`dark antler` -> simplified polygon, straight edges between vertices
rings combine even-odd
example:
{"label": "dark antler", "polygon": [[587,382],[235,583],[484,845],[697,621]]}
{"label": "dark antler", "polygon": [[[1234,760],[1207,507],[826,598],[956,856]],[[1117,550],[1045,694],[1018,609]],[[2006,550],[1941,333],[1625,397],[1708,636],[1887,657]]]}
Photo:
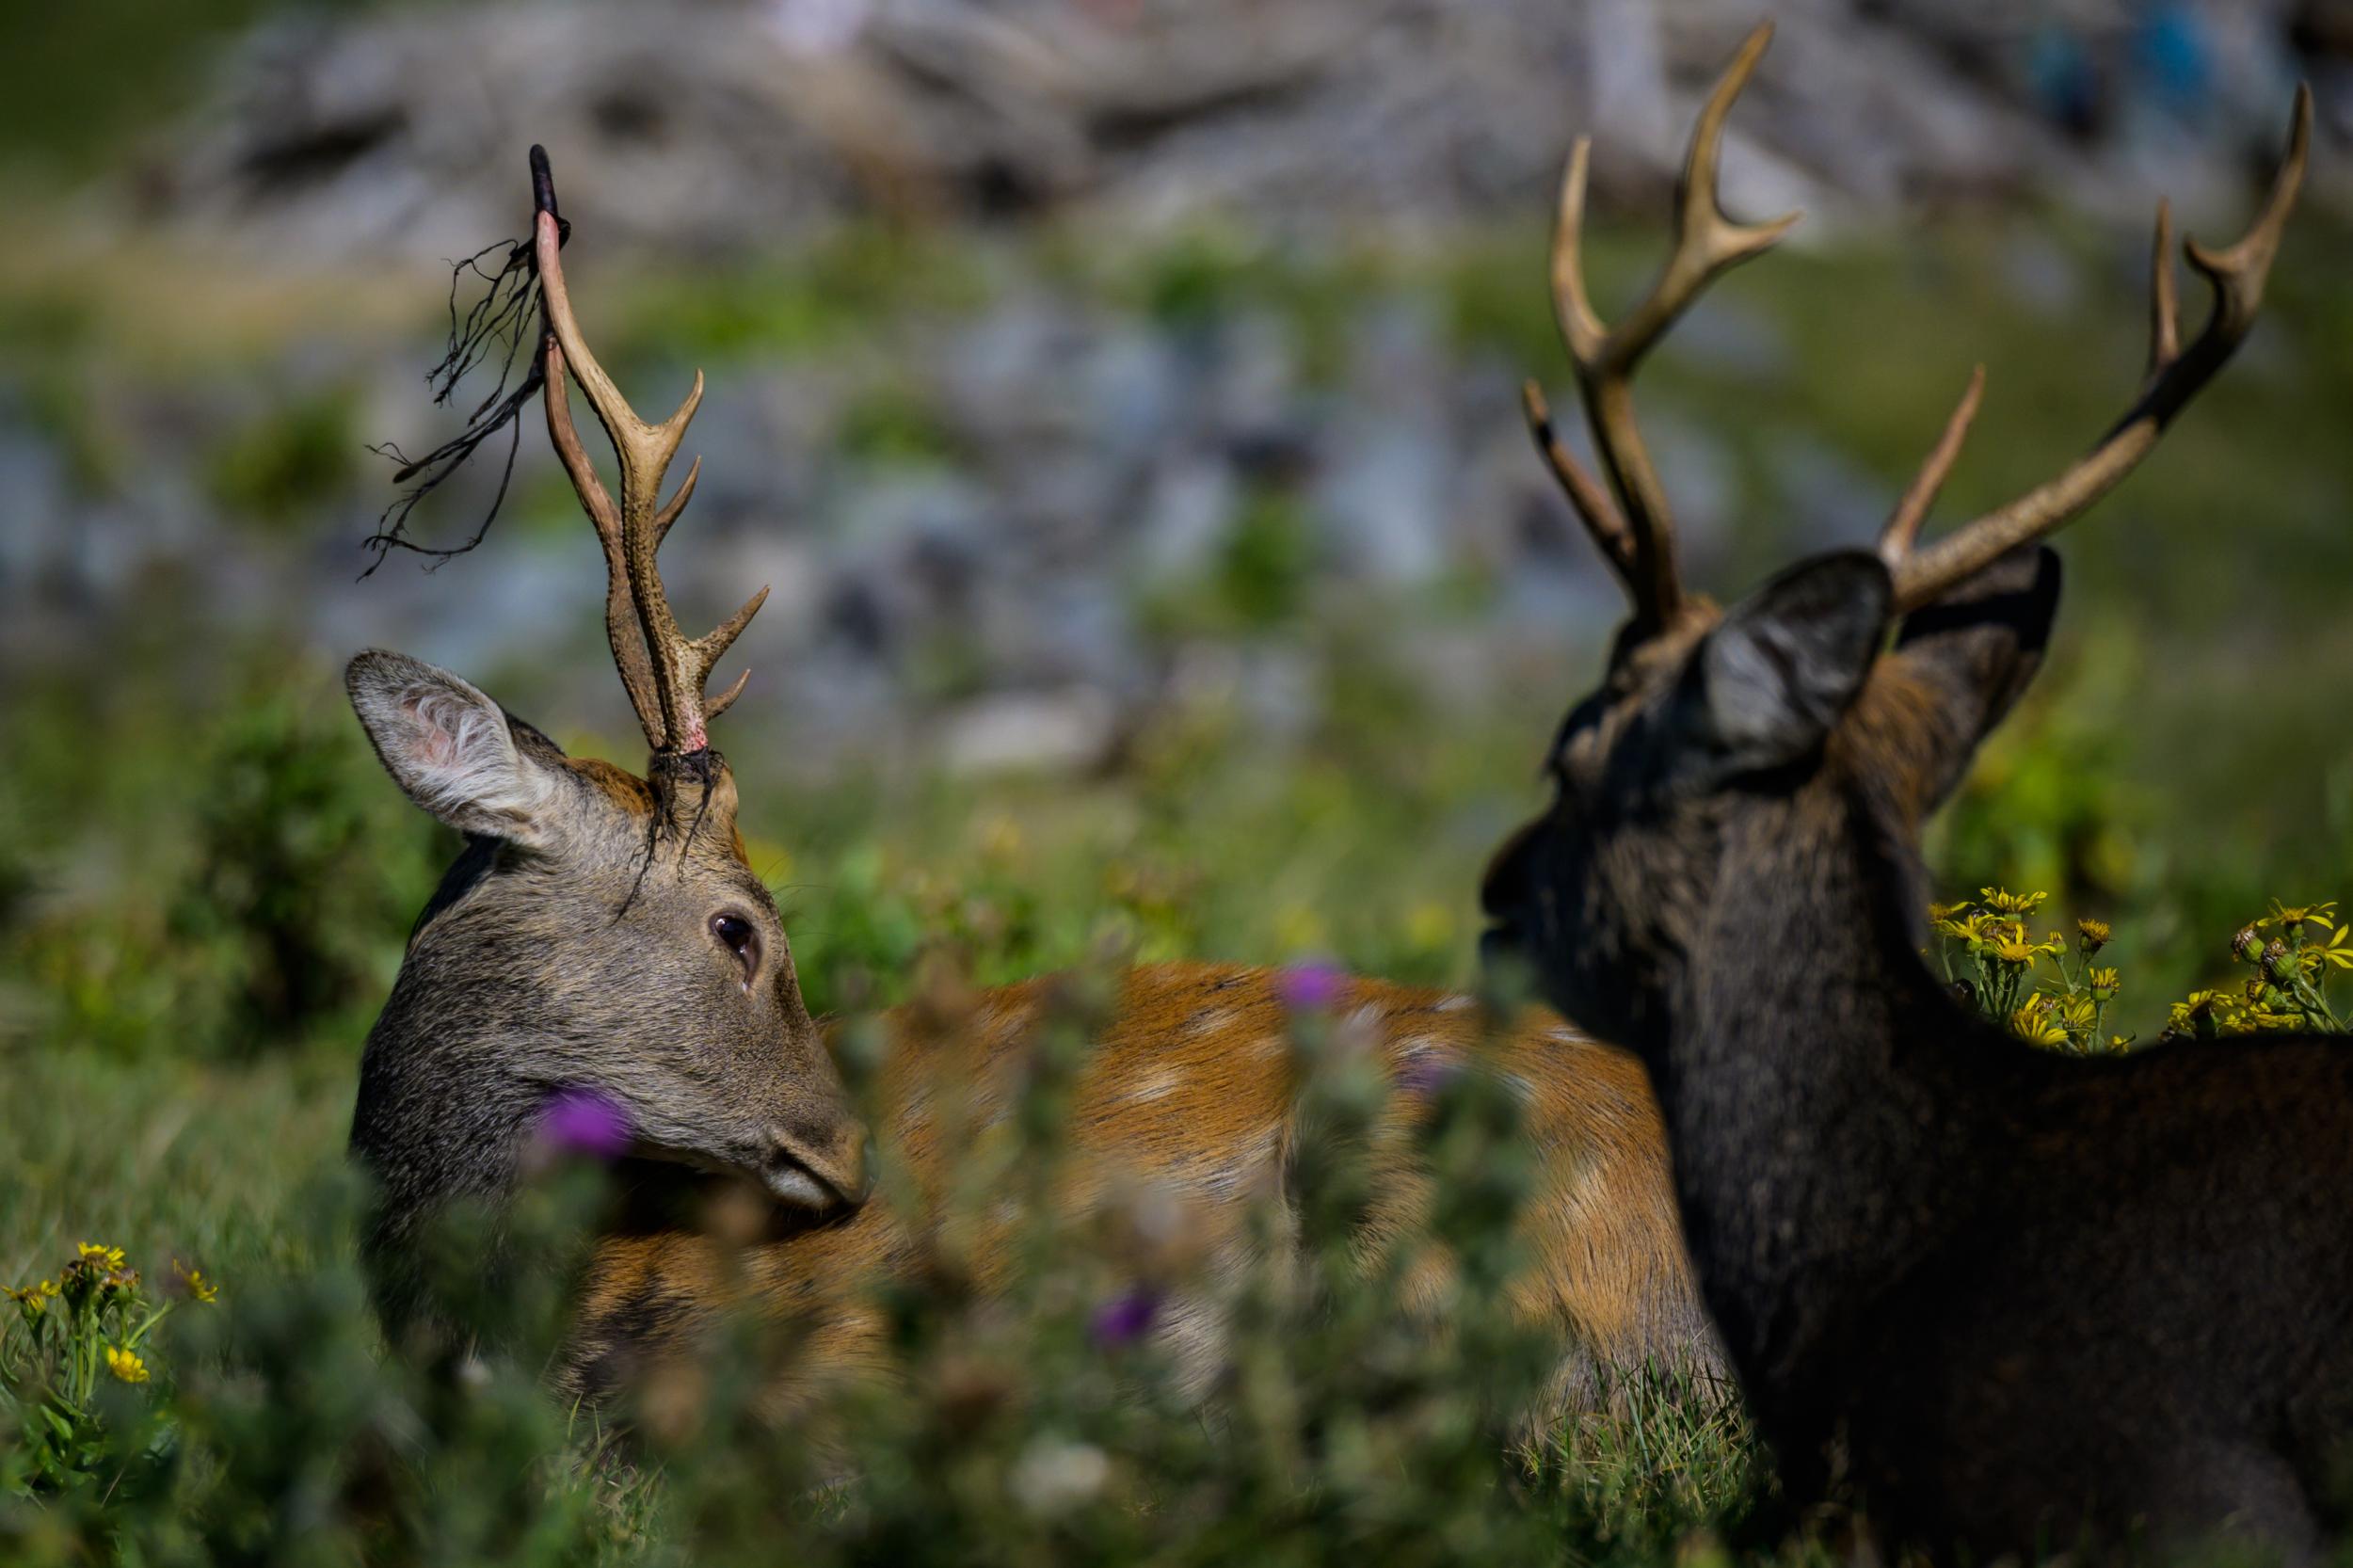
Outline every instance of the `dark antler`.
{"label": "dark antler", "polygon": [[2267,277],[2306,170],[2311,137],[2312,94],[2300,85],[2295,100],[2289,146],[2265,207],[2242,240],[2219,252],[2185,240],[2184,253],[2213,288],[2214,306],[2203,330],[2185,351],[2181,346],[2168,207],[2159,202],[2153,259],[2149,377],[2138,400],[2089,454],[2054,478],[1994,512],[1982,516],[1921,550],[1911,547],[1922,517],[1955,454],[1975,406],[1980,381],[1976,379],[1939,444],[1882,535],[1881,551],[1895,574],[1897,607],[1910,610],[1933,600],[2013,548],[2055,531],[2090,507],[2147,456],[2170,423],[2228,361],[2251,327],[2261,305]]}
{"label": "dark antler", "polygon": [[1581,136],[1574,146],[1561,190],[1550,270],[1556,314],[1576,369],[1594,442],[1617,497],[1617,506],[1554,439],[1542,394],[1531,381],[1524,391],[1528,414],[1541,449],[1586,525],[1627,587],[1640,620],[1658,626],[1672,619],[1682,604],[1671,511],[1634,417],[1630,380],[1641,360],[1710,282],[1732,267],[1768,249],[1800,219],[1795,213],[1755,226],[1735,223],[1721,210],[1718,169],[1724,120],[1771,40],[1769,21],[1752,32],[1717,85],[1697,120],[1677,188],[1673,249],[1650,292],[1615,328],[1606,327],[1590,303],[1581,268],[1580,241],[1591,138]]}

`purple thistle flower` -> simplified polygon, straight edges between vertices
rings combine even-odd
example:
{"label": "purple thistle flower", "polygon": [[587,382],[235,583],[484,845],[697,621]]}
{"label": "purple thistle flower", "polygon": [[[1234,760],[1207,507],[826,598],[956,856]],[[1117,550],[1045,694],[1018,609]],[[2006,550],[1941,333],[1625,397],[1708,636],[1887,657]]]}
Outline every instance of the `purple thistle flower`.
{"label": "purple thistle flower", "polygon": [[1090,1336],[1099,1350],[1114,1350],[1133,1344],[1148,1333],[1156,1318],[1160,1303],[1159,1293],[1148,1287],[1138,1286],[1097,1305],[1090,1320]]}
{"label": "purple thistle flower", "polygon": [[1462,1063],[1453,1056],[1433,1051],[1421,1051],[1414,1054],[1400,1073],[1400,1085],[1416,1097],[1425,1099],[1433,1098],[1443,1087],[1456,1078],[1462,1070]]}
{"label": "purple thistle flower", "polygon": [[575,1086],[559,1090],[542,1108],[537,1128],[540,1143],[555,1151],[610,1161],[620,1157],[631,1145],[632,1131],[630,1115],[612,1096],[593,1088]]}
{"label": "purple thistle flower", "polygon": [[1276,993],[1287,1010],[1294,1014],[1328,1011],[1337,1004],[1348,977],[1338,966],[1327,960],[1316,959],[1288,967],[1278,971],[1275,981]]}

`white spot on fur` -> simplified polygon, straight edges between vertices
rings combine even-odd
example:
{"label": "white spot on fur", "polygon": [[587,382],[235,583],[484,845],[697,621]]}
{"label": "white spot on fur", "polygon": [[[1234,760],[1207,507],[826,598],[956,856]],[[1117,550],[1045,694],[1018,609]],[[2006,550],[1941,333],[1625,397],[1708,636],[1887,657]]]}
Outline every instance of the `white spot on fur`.
{"label": "white spot on fur", "polygon": [[1144,1074],[1128,1091],[1128,1099],[1136,1102],[1148,1102],[1163,1098],[1175,1091],[1183,1080],[1183,1074],[1174,1069],[1162,1069]]}
{"label": "white spot on fur", "polygon": [[1234,1024],[1237,1015],[1231,1008],[1208,1008],[1195,1015],[1191,1021],[1189,1032],[1193,1038],[1213,1037],[1223,1033]]}

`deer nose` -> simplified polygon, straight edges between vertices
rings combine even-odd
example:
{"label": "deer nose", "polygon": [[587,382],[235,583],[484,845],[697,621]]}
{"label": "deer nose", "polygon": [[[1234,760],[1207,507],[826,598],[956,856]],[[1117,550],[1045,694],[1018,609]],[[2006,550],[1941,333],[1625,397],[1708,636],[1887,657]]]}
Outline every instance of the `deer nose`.
{"label": "deer nose", "polygon": [[874,1165],[864,1127],[847,1119],[841,1127],[828,1128],[779,1127],[775,1129],[766,1166],[767,1182],[773,1196],[824,1212],[842,1208],[856,1208],[870,1197],[875,1183]]}

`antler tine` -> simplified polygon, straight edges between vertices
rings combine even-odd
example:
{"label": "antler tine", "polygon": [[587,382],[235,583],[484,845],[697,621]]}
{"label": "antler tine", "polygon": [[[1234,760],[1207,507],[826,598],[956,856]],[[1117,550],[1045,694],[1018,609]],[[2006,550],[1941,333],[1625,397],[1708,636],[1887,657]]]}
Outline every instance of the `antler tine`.
{"label": "antler tine", "polygon": [[[699,369],[682,405],[661,424],[648,424],[634,412],[587,347],[569,303],[560,262],[561,232],[543,151],[531,150],[536,200],[535,244],[549,335],[546,350],[549,425],[558,451],[605,546],[609,576],[608,635],[642,727],[653,750],[693,754],[708,747],[707,724],[742,691],[742,680],[714,705],[704,698],[712,668],[763,602],[765,587],[718,629],[699,639],[687,640],[677,626],[656,563],[656,550],[692,496],[699,472],[698,458],[665,504],[660,488],[703,395],[705,382]],[[562,383],[567,369],[581,389],[612,443],[619,465],[620,499],[616,508],[580,444]],[[623,593],[634,614],[634,640],[618,623]]]}
{"label": "antler tine", "polygon": [[2145,375],[2153,380],[2179,357],[2178,294],[2176,278],[2171,257],[2171,228],[2169,201],[2161,196],[2158,203],[2151,262],[2151,310],[2149,356]]}
{"label": "antler tine", "polygon": [[545,412],[552,441],[595,529],[604,552],[608,582],[605,617],[609,642],[620,676],[651,750],[664,750],[666,731],[650,661],[635,609],[623,541],[621,517],[581,442],[569,408],[562,349],[551,335],[544,351]]}
{"label": "antler tine", "polygon": [[2057,530],[2091,506],[2147,456],[2173,419],[2228,361],[2253,324],[2283,232],[2305,174],[2311,141],[2312,96],[2308,86],[2297,87],[2290,142],[2262,212],[2237,244],[2218,251],[2186,241],[2184,253],[2213,288],[2214,303],[2205,327],[2186,349],[2180,346],[2169,263],[2169,213],[2159,208],[2151,320],[2151,379],[2137,401],[2087,456],[2048,482],[1993,512],[1985,515],[1895,565],[1897,606],[1907,611],[1930,601],[2015,547]]}
{"label": "antler tine", "polygon": [[1625,520],[1605,488],[1575,458],[1559,439],[1541,386],[1531,378],[1524,381],[1522,391],[1523,409],[1530,434],[1570,503],[1609,564],[1631,592],[1637,585],[1632,536]]}
{"label": "antler tine", "polygon": [[[1671,510],[1633,416],[1630,378],[1641,360],[1711,281],[1732,267],[1773,246],[1802,216],[1794,212],[1760,224],[1737,224],[1722,212],[1718,186],[1724,120],[1772,39],[1770,21],[1752,31],[1717,84],[1694,126],[1677,189],[1673,248],[1650,292],[1613,329],[1606,327],[1591,304],[1581,267],[1581,227],[1591,150],[1590,137],[1575,143],[1563,181],[1550,269],[1557,317],[1577,370],[1597,451],[1622,504],[1628,562],[1625,570],[1639,616],[1658,624],[1673,618],[1682,602]],[[1568,472],[1553,464],[1582,515],[1587,510]]]}
{"label": "antler tine", "polygon": [[1985,369],[1982,363],[1975,367],[1960,402],[1950,416],[1936,444],[1884,524],[1879,545],[1880,553],[1892,571],[1911,552],[1921,525],[1957,459],[1980,404],[1985,382]]}

